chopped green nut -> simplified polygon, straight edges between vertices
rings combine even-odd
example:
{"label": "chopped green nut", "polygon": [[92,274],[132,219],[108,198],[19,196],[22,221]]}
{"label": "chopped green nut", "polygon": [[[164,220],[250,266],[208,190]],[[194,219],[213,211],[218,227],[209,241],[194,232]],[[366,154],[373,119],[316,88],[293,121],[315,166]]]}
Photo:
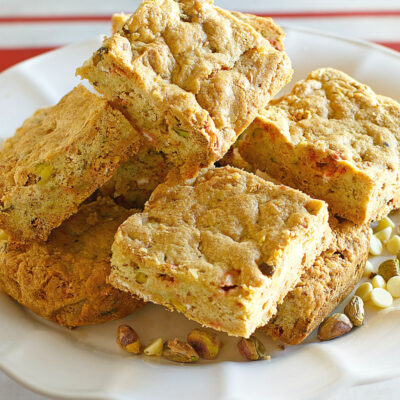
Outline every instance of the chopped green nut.
{"label": "chopped green nut", "polygon": [[211,360],[216,358],[219,352],[221,345],[220,341],[216,335],[210,332],[203,330],[197,329],[193,329],[189,334],[187,338],[188,343],[195,349],[199,356],[205,359]]}
{"label": "chopped green nut", "polygon": [[197,353],[191,345],[187,343],[179,341],[176,337],[175,339],[167,341],[164,345],[163,352],[163,356],[169,360],[182,363],[190,363],[198,361],[199,357]]}
{"label": "chopped green nut", "polygon": [[242,338],[238,341],[237,345],[239,350],[243,357],[250,361],[254,361],[263,359],[266,360],[270,359],[270,356],[266,352],[265,348],[261,341],[254,336],[252,336],[248,339]]}
{"label": "chopped green nut", "polygon": [[40,163],[35,166],[35,173],[38,178],[39,178],[37,182],[38,185],[44,185],[49,179],[53,171],[53,167],[50,163],[45,162],[41,163]]}
{"label": "chopped green nut", "polygon": [[122,349],[134,354],[141,354],[141,345],[140,340],[137,334],[133,328],[128,325],[121,325],[118,327],[117,338],[117,343]]}
{"label": "chopped green nut", "polygon": [[136,282],[140,284],[144,284],[147,280],[148,279],[147,275],[142,272],[137,272],[135,278]]}
{"label": "chopped green nut", "polygon": [[189,137],[189,132],[186,131],[178,128],[174,128],[174,130],[178,135],[182,137],[187,138]]}

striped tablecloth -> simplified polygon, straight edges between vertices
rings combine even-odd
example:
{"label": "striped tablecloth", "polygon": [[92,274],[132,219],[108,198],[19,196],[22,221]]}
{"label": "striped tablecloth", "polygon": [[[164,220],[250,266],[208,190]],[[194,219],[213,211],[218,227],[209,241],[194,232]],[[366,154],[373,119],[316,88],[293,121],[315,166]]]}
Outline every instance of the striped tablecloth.
{"label": "striped tablecloth", "polygon": [[[100,34],[108,33],[110,29],[109,18],[115,12],[132,12],[141,1],[135,0],[115,0],[111,1],[91,0],[0,0],[0,71],[5,69],[23,60],[58,47],[92,38]],[[278,1],[256,0],[214,0],[221,7],[271,16],[280,24],[300,26],[322,30],[347,36],[369,40],[400,51],[400,0],[337,0],[333,1],[321,0],[282,0]],[[400,397],[400,379],[342,390],[333,395],[332,400],[346,399],[351,400],[373,400],[377,399],[396,400]],[[17,384],[0,372],[0,400],[41,400],[45,398],[32,393]]]}

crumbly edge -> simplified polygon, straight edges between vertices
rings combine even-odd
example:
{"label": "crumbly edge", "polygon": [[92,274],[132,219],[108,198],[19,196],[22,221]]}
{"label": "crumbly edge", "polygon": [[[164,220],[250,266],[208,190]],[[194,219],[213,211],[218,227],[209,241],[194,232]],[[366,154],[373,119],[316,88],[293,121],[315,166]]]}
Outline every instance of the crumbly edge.
{"label": "crumbly edge", "polygon": [[[112,176],[119,166],[123,162],[138,151],[140,144],[140,137],[137,133],[124,118],[118,110],[113,109],[103,101],[101,105],[97,105],[90,122],[90,126],[84,127],[91,136],[96,135],[98,141],[102,143],[101,148],[105,150],[109,147],[102,155],[92,156],[90,168],[87,167],[88,159],[82,161],[74,175],[79,178],[79,186],[74,181],[74,176],[65,175],[64,163],[68,160],[60,158],[48,162],[54,164],[52,175],[44,185],[16,186],[3,195],[2,200],[7,210],[0,213],[0,225],[14,241],[24,242],[28,240],[46,240],[52,231],[71,215],[77,212],[79,205]],[[86,152],[85,143],[81,143],[82,153]],[[125,137],[118,138],[122,130]],[[111,120],[106,122],[105,115]],[[111,139],[112,134],[117,140]],[[65,155],[68,157],[68,150]]]}
{"label": "crumbly edge", "polygon": [[[116,289],[107,282],[110,265],[105,243],[112,243],[113,231],[121,220],[137,210],[126,210],[116,205],[111,199],[99,198],[94,202],[81,205],[78,213],[53,232],[47,243],[34,242],[24,245],[7,240],[0,240],[0,288],[19,303],[45,319],[70,328],[86,325],[101,323],[125,317],[144,305],[142,301]],[[93,235],[101,241],[94,251],[87,248]],[[97,252],[100,258],[93,258],[93,252]]]}
{"label": "crumbly edge", "polygon": [[[262,330],[272,337],[289,345],[297,345],[307,338],[332,311],[349,295],[362,276],[365,264],[368,258],[370,233],[368,224],[361,226],[354,225],[349,222],[343,222],[333,229],[334,237],[330,247],[318,257],[314,265],[304,271],[298,286],[294,291],[290,292],[278,308],[278,312]],[[325,274],[321,276],[318,271],[318,264],[330,265],[331,271],[327,281]]]}

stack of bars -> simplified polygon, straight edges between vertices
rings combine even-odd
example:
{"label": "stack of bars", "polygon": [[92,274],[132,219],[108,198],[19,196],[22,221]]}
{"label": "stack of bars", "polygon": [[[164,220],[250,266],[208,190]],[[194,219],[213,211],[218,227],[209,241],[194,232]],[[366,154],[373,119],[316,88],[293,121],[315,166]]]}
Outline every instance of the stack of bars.
{"label": "stack of bars", "polygon": [[399,207],[400,193],[398,144],[400,140],[400,105],[337,70],[326,68],[311,72],[307,79],[296,84],[290,94],[278,99],[272,99],[291,80],[292,68],[284,49],[284,32],[271,19],[222,10],[208,0],[144,0],[135,13],[114,15],[112,33],[76,73],[89,81],[99,96],[78,85],[55,106],[36,111],[3,146],[0,155],[0,221],[2,245],[0,251],[0,286],[12,297],[45,318],[70,327],[102,322],[125,316],[149,301],[183,313],[187,318],[234,336],[248,337],[258,328],[290,345],[302,342],[352,290],[362,275],[369,248],[369,223]]}

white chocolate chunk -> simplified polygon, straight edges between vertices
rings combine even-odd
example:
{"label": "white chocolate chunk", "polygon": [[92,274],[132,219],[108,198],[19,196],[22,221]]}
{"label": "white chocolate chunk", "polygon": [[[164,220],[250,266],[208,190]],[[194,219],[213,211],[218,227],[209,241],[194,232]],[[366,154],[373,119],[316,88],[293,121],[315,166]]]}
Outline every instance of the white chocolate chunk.
{"label": "white chocolate chunk", "polygon": [[[373,255],[379,255],[382,253],[383,247],[382,242],[374,235],[372,235],[371,238],[370,243],[370,247],[369,252]],[[400,247],[400,242],[399,245]]]}
{"label": "white chocolate chunk", "polygon": [[390,278],[387,283],[387,289],[392,296],[396,298],[400,297],[400,276],[395,276],[391,278]]}
{"label": "white chocolate chunk", "polygon": [[390,226],[387,227],[375,233],[375,236],[384,244],[388,242],[392,234],[393,228]]}
{"label": "white chocolate chunk", "polygon": [[376,288],[384,288],[386,287],[386,283],[384,279],[381,275],[376,275],[371,281],[373,287]]}
{"label": "white chocolate chunk", "polygon": [[393,298],[391,294],[386,290],[382,288],[374,288],[372,291],[371,296],[370,298],[372,303],[376,306],[380,308],[386,308],[392,305],[393,301]]}
{"label": "white chocolate chunk", "polygon": [[372,263],[368,260],[367,260],[365,265],[364,270],[363,276],[365,277],[369,277],[372,272],[374,272],[374,268]]}
{"label": "white chocolate chunk", "polygon": [[386,244],[386,249],[392,254],[397,254],[400,250],[400,236],[396,235],[394,235]]}
{"label": "white chocolate chunk", "polygon": [[355,295],[359,296],[364,302],[368,300],[370,298],[373,288],[372,284],[369,282],[365,282],[358,287],[355,293]]}

